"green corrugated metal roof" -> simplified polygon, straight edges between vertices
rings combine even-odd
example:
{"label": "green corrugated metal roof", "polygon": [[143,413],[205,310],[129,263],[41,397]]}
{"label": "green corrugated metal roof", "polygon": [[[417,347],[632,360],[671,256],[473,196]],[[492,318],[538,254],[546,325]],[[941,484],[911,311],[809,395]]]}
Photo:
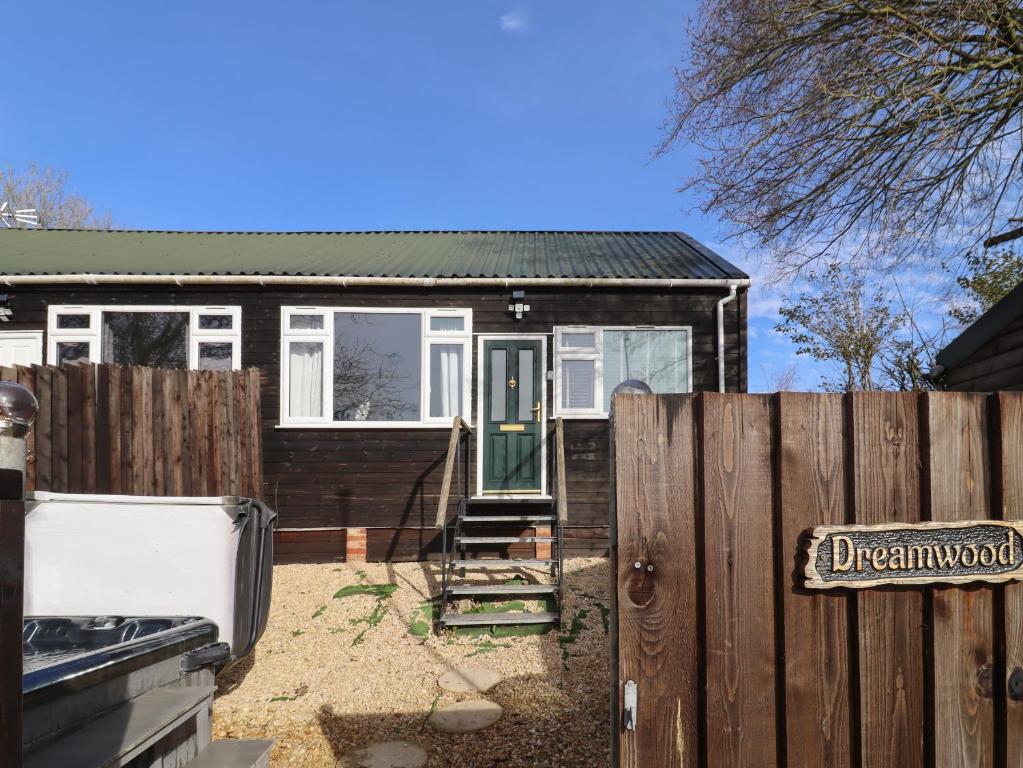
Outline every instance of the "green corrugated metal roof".
{"label": "green corrugated metal roof", "polygon": [[0,275],[124,274],[349,276],[353,277],[642,278],[706,279],[745,278],[746,274],[682,232],[445,231],[423,232],[203,232],[56,230],[11,229],[0,232]]}

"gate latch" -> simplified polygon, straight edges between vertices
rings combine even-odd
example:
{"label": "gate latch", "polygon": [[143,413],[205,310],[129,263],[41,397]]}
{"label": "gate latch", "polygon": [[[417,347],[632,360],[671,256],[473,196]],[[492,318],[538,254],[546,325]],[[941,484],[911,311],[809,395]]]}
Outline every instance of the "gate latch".
{"label": "gate latch", "polygon": [[624,725],[626,730],[635,730],[637,720],[638,698],[637,682],[629,680],[625,683],[624,692]]}

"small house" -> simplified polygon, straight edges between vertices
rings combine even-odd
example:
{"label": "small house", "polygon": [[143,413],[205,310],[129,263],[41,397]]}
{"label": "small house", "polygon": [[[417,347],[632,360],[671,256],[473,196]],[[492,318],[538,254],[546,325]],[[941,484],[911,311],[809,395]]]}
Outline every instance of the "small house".
{"label": "small house", "polygon": [[966,391],[1023,390],[1023,284],[1020,284],[967,328],[938,353],[930,376],[942,389]]}
{"label": "small house", "polygon": [[364,542],[369,560],[425,559],[441,547],[433,525],[455,416],[472,428],[464,463],[470,495],[512,499],[547,498],[553,492],[551,435],[554,419],[562,419],[569,518],[563,540],[568,555],[607,552],[609,493],[608,413],[611,391],[626,378],[644,381],[656,393],[747,390],[747,274],[689,236],[678,232],[382,232],[304,233],[11,230],[0,232],[0,365],[89,362],[136,366],[209,369],[260,368],[264,497],[279,513],[278,556],[293,559],[340,559]]}

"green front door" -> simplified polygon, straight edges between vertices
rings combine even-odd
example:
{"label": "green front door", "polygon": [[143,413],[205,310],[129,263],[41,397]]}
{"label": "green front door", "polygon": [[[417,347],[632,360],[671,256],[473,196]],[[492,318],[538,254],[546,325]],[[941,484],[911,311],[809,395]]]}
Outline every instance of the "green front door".
{"label": "green front door", "polygon": [[484,340],[482,365],[484,372],[483,400],[481,407],[483,434],[482,488],[484,493],[541,493],[541,450],[544,416],[541,405],[543,389],[541,346],[540,340]]}

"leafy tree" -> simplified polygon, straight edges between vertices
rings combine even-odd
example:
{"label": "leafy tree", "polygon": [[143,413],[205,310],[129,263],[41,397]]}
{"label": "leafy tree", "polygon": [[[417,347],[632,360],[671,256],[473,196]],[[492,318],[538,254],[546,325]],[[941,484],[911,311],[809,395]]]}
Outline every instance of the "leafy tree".
{"label": "leafy tree", "polygon": [[950,309],[950,316],[961,325],[969,325],[1023,281],[1023,258],[1009,248],[984,252],[969,255],[965,261],[966,272],[956,277],[956,282],[963,295]]}
{"label": "leafy tree", "polygon": [[[38,216],[39,226],[43,228],[85,228],[110,229],[114,226],[109,212],[98,214],[93,205],[84,198],[70,191],[67,173],[50,167],[40,168],[32,163],[21,173],[11,166],[0,168],[0,200],[8,202],[12,208],[34,208]],[[24,227],[29,226],[12,222],[13,227]]]}
{"label": "leafy tree", "polygon": [[826,253],[881,253],[898,257],[920,254],[921,242],[943,248],[954,234],[967,244],[1023,238],[1023,227],[996,232],[1023,209],[1020,187],[1023,156],[1023,8],[1018,0],[765,0],[706,0],[690,26],[690,50],[678,70],[673,102],[661,153],[684,141],[704,148],[700,168],[686,184],[704,193],[706,205],[763,245],[771,247],[791,271]]}
{"label": "leafy tree", "polygon": [[782,318],[776,329],[790,338],[797,348],[797,354],[809,356],[830,366],[833,373],[824,377],[820,385],[827,391],[845,391],[885,389],[916,390],[930,388],[924,374],[924,358],[929,349],[928,343],[917,338],[908,311],[895,311],[893,297],[879,283],[868,289],[868,274],[861,269],[845,268],[833,262],[823,271],[812,271],[807,274],[805,290],[784,302],[779,311]]}

